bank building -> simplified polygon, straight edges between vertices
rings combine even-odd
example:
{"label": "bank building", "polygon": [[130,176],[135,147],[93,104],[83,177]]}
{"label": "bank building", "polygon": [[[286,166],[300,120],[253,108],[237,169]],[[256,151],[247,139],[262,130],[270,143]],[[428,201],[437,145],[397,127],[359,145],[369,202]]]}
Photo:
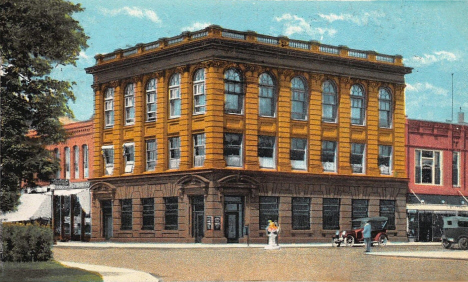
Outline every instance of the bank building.
{"label": "bank building", "polygon": [[404,76],[412,71],[403,65],[402,57],[327,45],[314,41],[303,41],[226,29],[218,26],[210,26],[205,29],[155,41],[97,56],[95,65],[85,70],[94,77],[93,86],[95,96],[93,177],[90,181],[92,225],[91,241],[109,240],[128,242],[267,243],[265,229],[270,219],[281,226],[279,241],[285,243],[329,242],[336,230],[351,227],[351,219],[370,216],[388,216],[389,240],[406,240],[406,196],[408,189],[405,150],[405,133]]}

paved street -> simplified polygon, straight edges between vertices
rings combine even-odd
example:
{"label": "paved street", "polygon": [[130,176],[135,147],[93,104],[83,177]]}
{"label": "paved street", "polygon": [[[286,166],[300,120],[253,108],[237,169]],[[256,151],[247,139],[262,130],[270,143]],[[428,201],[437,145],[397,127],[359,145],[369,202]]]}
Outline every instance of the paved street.
{"label": "paved street", "polygon": [[[342,248],[334,248],[324,245],[312,247],[302,247],[298,248],[284,247],[279,250],[265,250],[260,247],[240,247],[178,248],[156,247],[146,248],[138,246],[104,248],[99,247],[68,246],[64,245],[54,246],[54,257],[59,260],[133,269],[149,273],[157,277],[162,281],[296,281],[363,280],[361,281],[390,280],[394,281],[411,280],[425,281],[430,280],[466,280],[466,270],[468,266],[468,260],[458,259],[422,258],[415,258],[369,255],[365,254],[363,247]],[[440,245],[415,246],[402,244],[383,247],[376,247],[371,250],[376,253],[391,252],[388,254],[428,253],[449,252],[456,255],[467,251],[453,250],[443,250]]]}

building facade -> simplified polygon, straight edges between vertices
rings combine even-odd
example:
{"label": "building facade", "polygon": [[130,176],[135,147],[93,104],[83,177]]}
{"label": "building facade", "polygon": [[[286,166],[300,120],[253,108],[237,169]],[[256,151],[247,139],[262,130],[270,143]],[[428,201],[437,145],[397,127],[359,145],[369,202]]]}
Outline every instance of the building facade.
{"label": "building facade", "polygon": [[67,140],[63,143],[47,146],[47,149],[53,152],[54,156],[60,160],[60,170],[56,172],[55,178],[48,187],[53,197],[53,215],[54,237],[59,240],[79,240],[84,241],[89,240],[91,233],[91,227],[90,208],[91,204],[89,179],[93,176],[92,166],[94,157],[93,128],[93,120],[83,121],[75,121],[62,119],[63,126],[66,131],[68,136]]}
{"label": "building facade", "polygon": [[211,26],[205,29],[110,53],[96,56],[97,64],[85,70],[94,76],[95,107],[94,126],[94,176],[91,180],[92,206],[92,240],[223,243],[228,242],[266,242],[265,228],[270,220],[277,221],[281,227],[280,242],[299,242],[328,241],[338,228],[351,228],[351,219],[369,216],[389,216],[390,241],[406,239],[406,200],[407,186],[405,147],[404,75],[412,71],[403,65],[401,56],[391,56],[310,42],[224,29],[218,26]]}
{"label": "building facade", "polygon": [[[466,186],[467,164],[468,127],[461,118],[458,123],[446,123],[407,119],[407,148],[409,189],[407,209],[408,215],[408,236],[416,241],[440,241],[443,224],[442,217],[455,215],[468,216],[468,191]],[[460,117],[464,115],[459,112]]]}

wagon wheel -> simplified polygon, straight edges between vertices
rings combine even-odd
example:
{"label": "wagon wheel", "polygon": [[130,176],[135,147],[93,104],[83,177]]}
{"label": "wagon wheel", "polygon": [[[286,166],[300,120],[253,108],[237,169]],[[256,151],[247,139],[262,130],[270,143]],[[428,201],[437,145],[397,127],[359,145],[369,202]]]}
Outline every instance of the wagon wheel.
{"label": "wagon wheel", "polygon": [[442,244],[445,249],[449,249],[451,247],[452,243],[446,240],[444,240],[443,239]]}
{"label": "wagon wheel", "polygon": [[381,246],[386,246],[387,242],[388,242],[388,239],[386,235],[382,234],[378,237],[378,245]]}
{"label": "wagon wheel", "polygon": [[354,245],[355,241],[354,237],[350,235],[348,235],[345,240],[346,247],[347,246],[352,247]]}
{"label": "wagon wheel", "polygon": [[460,249],[465,250],[467,250],[468,248],[468,238],[462,237],[464,238],[460,238],[458,243],[460,248]]}

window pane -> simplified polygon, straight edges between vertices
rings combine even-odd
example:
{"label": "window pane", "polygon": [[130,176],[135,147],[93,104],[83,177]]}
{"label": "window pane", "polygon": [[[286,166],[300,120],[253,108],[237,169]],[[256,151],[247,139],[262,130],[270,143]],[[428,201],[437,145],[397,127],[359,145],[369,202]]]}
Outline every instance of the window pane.
{"label": "window pane", "polygon": [[178,230],[178,198],[176,197],[167,197],[169,198],[164,198],[165,202],[165,230]]}
{"label": "window pane", "polygon": [[324,198],[323,201],[323,210],[322,214],[323,220],[323,229],[326,230],[335,230],[340,228],[339,224],[340,212],[340,199],[334,198]]}
{"label": "window pane", "polygon": [[293,230],[306,230],[310,229],[310,198],[292,198],[292,224]]}
{"label": "window pane", "polygon": [[396,229],[395,220],[395,201],[393,200],[380,200],[380,216],[383,216],[388,218],[387,225],[386,229],[390,230],[394,230]]}
{"label": "window pane", "polygon": [[259,221],[260,230],[266,229],[268,225],[268,221],[270,220],[274,222],[278,222],[279,212],[279,197],[261,197],[259,198],[260,202]]}

